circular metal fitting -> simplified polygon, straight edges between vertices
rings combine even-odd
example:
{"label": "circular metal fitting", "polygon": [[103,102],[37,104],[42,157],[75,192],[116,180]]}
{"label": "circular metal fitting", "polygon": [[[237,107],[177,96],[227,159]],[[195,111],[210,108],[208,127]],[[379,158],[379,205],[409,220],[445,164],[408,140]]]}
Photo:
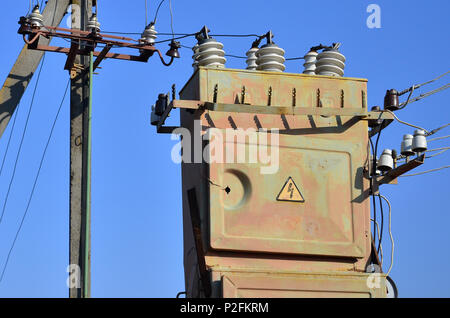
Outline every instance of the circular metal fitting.
{"label": "circular metal fitting", "polygon": [[196,61],[198,66],[202,66],[222,68],[224,67],[226,60],[225,56],[224,58],[225,53],[223,49],[223,44],[219,42],[212,38],[201,40],[198,44],[197,52],[193,54],[194,65]]}
{"label": "circular metal fitting", "polygon": [[263,71],[284,72],[285,68],[284,64],[285,60],[284,56],[285,52],[282,48],[278,47],[276,44],[270,43],[272,44],[267,44],[262,46],[256,53],[257,58],[256,62],[257,66],[257,70]]}
{"label": "circular metal fitting", "polygon": [[413,135],[407,134],[406,133],[403,137],[403,141],[401,143],[401,154],[405,156],[411,156],[415,154],[415,153],[412,149]]}
{"label": "circular metal fitting", "polygon": [[40,12],[39,7],[37,4],[32,11],[32,12],[28,17],[30,24],[33,27],[42,27],[43,25],[43,17]]}
{"label": "circular metal fitting", "polygon": [[303,63],[304,69],[303,74],[315,75],[317,57],[318,53],[315,51],[309,51],[304,57],[305,61],[304,65]]}
{"label": "circular metal fitting", "polygon": [[345,56],[336,49],[330,48],[332,49],[326,49],[322,52],[317,55],[316,67],[315,72],[318,75],[322,75],[342,77],[344,75],[345,61]]}
{"label": "circular metal fitting", "polygon": [[247,60],[246,59],[247,66],[246,70],[256,70],[257,66],[257,62],[256,64],[257,59],[256,52],[260,49],[257,47],[253,47],[248,51],[246,52]]}
{"label": "circular metal fitting", "polygon": [[426,138],[425,131],[419,129],[414,132],[414,136],[412,142],[412,151],[417,152],[424,152],[426,149],[427,151],[427,142]]}

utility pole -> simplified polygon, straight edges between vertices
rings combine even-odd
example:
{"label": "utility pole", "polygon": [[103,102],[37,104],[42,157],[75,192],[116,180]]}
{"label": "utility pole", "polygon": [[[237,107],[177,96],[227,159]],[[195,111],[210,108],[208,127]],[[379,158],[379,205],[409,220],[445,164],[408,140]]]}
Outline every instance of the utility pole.
{"label": "utility pole", "polygon": [[[76,55],[74,62],[74,68],[69,71],[71,78],[70,121],[70,244],[70,265],[77,265],[79,281],[78,288],[69,288],[69,298],[90,298],[90,173],[90,82],[90,74],[89,70],[90,56]],[[85,30],[92,11],[92,0],[72,0],[72,28]],[[81,49],[84,43],[80,43]]]}

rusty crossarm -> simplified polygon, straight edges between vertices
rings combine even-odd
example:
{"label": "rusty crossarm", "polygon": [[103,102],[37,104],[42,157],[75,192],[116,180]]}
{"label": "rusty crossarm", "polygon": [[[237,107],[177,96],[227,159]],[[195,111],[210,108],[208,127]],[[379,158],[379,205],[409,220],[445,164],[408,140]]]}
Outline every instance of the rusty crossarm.
{"label": "rusty crossarm", "polygon": [[380,177],[376,182],[380,185],[389,183],[401,175],[402,175],[411,170],[423,164],[425,159],[425,154],[423,154],[410,161],[391,170],[384,175]]}
{"label": "rusty crossarm", "polygon": [[[248,105],[244,104],[226,104],[206,102],[195,100],[173,100],[168,106],[169,113],[172,108],[197,109],[205,109],[215,111],[232,112],[270,114],[279,115],[312,115],[335,116],[352,116],[361,117],[362,120],[367,120],[380,119],[391,120],[393,119],[391,114],[383,112],[368,112],[363,109],[348,108],[346,109],[339,108],[309,107],[275,106]],[[164,122],[166,116],[162,115],[162,121]]]}

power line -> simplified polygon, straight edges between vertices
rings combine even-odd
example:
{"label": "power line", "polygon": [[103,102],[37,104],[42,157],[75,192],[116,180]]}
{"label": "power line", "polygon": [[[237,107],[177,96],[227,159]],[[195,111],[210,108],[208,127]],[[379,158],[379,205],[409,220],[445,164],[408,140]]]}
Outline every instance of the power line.
{"label": "power line", "polygon": [[148,13],[147,4],[147,0],[144,0],[145,4],[145,28],[148,24]]}
{"label": "power line", "polygon": [[171,23],[172,39],[173,39],[175,35],[174,36],[173,20],[173,14],[171,0],[169,0],[169,8]]}
{"label": "power line", "polygon": [[0,176],[1,176],[4,166],[5,161],[8,153],[10,142],[13,134],[16,121],[18,115],[17,115],[19,110],[20,104],[19,104],[14,114],[14,118],[11,129],[10,135],[8,139],[7,145],[5,151],[2,161],[1,167],[0,170]]}
{"label": "power line", "polygon": [[23,215],[18,229],[16,232],[14,239],[10,248],[4,265],[2,271],[0,278],[0,283],[4,276],[11,254],[21,230],[25,219],[29,209],[37,183],[46,153],[58,118],[68,90],[70,82],[70,79],[67,83],[63,97],[56,114],[45,146],[36,175],[34,181],[32,189],[27,202],[26,208]]}
{"label": "power line", "polygon": [[156,23],[157,17],[159,10],[161,6],[164,2],[166,0],[161,0],[161,1],[158,6],[157,8],[153,22],[155,25]]}
{"label": "power line", "polygon": [[450,164],[449,166],[445,166],[438,168],[425,171],[417,173],[411,174],[401,175],[398,177],[407,177],[420,175],[425,174],[431,172],[442,170],[448,168],[450,168]]}
{"label": "power line", "polygon": [[389,233],[391,241],[391,263],[389,268],[387,272],[387,276],[389,275],[392,269],[394,261],[394,240],[392,234],[391,223],[392,225],[391,218],[392,220],[391,214],[392,216],[391,209],[391,205],[388,199],[384,196],[380,194],[379,193],[379,197],[384,199],[388,205],[389,209]]}
{"label": "power line", "polygon": [[449,138],[450,136],[450,135],[448,135],[446,136],[439,137],[433,138],[428,140],[428,142],[439,140]]}
{"label": "power line", "polygon": [[18,160],[20,156],[21,151],[28,124],[31,112],[33,107],[35,96],[37,89],[42,69],[44,64],[45,58],[45,52],[42,59],[41,65],[39,69],[37,79],[34,88],[31,101],[30,108],[29,108],[24,128],[19,146],[14,165],[13,172],[11,176],[6,196],[3,204],[2,211],[0,218],[0,224],[2,220],[5,212],[5,211],[9,196],[9,195],[14,178],[17,166]]}
{"label": "power line", "polygon": [[[411,101],[407,101],[408,104],[418,101],[426,97],[430,96],[446,89],[450,87],[450,83],[447,83],[447,84],[429,92],[422,94],[421,94],[417,97],[413,98]],[[401,108],[405,108],[403,107],[406,106],[406,101],[405,103],[401,103],[400,106]]]}
{"label": "power line", "polygon": [[438,80],[439,79],[450,73],[450,71],[448,71],[431,80],[423,83],[414,85],[400,92],[399,91],[399,95],[402,95],[409,91],[412,91],[423,86]]}
{"label": "power line", "polygon": [[447,127],[450,126],[450,123],[446,124],[435,129],[434,129],[427,134],[427,136],[430,136]]}
{"label": "power line", "polygon": [[419,129],[424,131],[428,134],[429,132],[425,129],[419,126],[414,125],[404,121],[400,120],[392,111],[388,110],[383,110],[383,112],[387,112],[391,114],[398,122],[411,127]]}
{"label": "power line", "polygon": [[433,155],[427,156],[426,157],[426,158],[430,158],[435,157],[444,153],[448,150],[450,149],[445,149]]}

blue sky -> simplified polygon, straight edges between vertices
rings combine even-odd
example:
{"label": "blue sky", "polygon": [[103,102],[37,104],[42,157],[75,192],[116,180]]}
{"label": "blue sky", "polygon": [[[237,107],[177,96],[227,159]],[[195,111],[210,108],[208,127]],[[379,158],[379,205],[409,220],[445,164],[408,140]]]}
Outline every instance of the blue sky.
{"label": "blue sky", "polygon": [[[171,161],[170,152],[175,142],[167,135],[158,135],[149,123],[150,107],[160,92],[167,92],[174,82],[180,89],[192,73],[191,50],[181,49],[182,58],[169,67],[164,67],[156,57],[145,63],[106,60],[94,80],[93,109],[92,222],[92,297],[173,297],[184,288],[182,249],[181,167]],[[448,52],[450,48],[448,40],[450,3],[446,0],[420,1],[255,1],[193,1],[172,0],[175,32],[192,33],[206,25],[215,33],[240,34],[274,32],[274,42],[286,50],[286,57],[303,56],[312,45],[342,42],[341,51],[347,58],[345,76],[368,78],[368,106],[382,105],[386,89],[394,88],[401,90],[433,78],[449,70]],[[32,203],[3,280],[0,284],[0,297],[65,297],[69,294],[66,285],[68,259],[69,141],[69,104],[67,98],[51,141]],[[448,225],[450,221],[448,180],[450,169],[419,176],[399,179],[399,185],[384,185],[381,190],[392,204],[392,226],[395,243],[394,266],[390,276],[396,281],[401,297],[450,297],[450,274],[446,267],[450,260]],[[21,219],[45,142],[69,76],[63,69],[65,58],[63,54],[49,53],[46,58],[22,151],[3,222],[0,226],[0,267],[4,264],[8,250]],[[145,25],[144,0],[135,1],[99,0],[99,18],[102,29],[108,31],[141,32]],[[0,26],[2,40],[0,78],[2,84],[23,45],[22,38],[17,33],[19,17],[28,11],[28,0],[4,1]],[[448,90],[407,106],[396,114],[403,120],[417,124],[430,130],[449,122]],[[10,150],[4,171],[0,178],[0,203],[4,200],[14,161],[36,77],[22,99]],[[413,128],[395,123],[382,132],[379,148],[399,148],[403,134],[412,132]],[[227,54],[244,55],[254,38],[233,39],[220,38]],[[366,27],[367,5],[377,3],[381,9],[381,29],[370,29]],[[162,5],[156,27],[159,32],[170,32],[170,17],[167,3]],[[428,160],[416,172],[449,165],[449,153]],[[302,61],[287,61],[287,72],[298,73],[302,71]],[[226,66],[230,68],[245,68],[245,60],[228,58]],[[384,235],[385,265],[390,263],[390,241]],[[449,77],[422,88],[418,93],[425,92],[445,84]],[[0,141],[0,156],[4,155],[9,127]],[[433,142],[432,147],[449,146],[449,139]],[[152,18],[158,2],[149,1],[149,14]],[[187,38],[181,44],[192,46],[195,40]],[[178,114],[170,118],[173,124],[178,123]],[[167,44],[159,44],[163,53],[168,49]],[[450,128],[438,135],[450,134]]]}

